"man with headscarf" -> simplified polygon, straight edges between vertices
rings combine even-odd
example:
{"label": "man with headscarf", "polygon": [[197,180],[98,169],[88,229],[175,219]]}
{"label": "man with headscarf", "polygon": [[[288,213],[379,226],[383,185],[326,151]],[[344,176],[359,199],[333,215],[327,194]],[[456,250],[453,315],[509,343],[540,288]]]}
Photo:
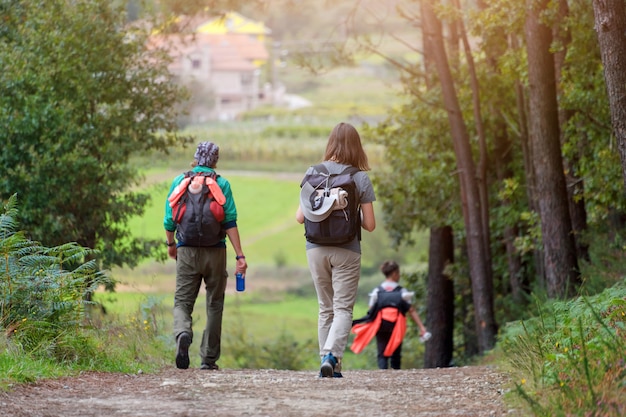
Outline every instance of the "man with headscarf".
{"label": "man with headscarf", "polygon": [[[200,142],[196,150],[191,171],[181,174],[174,179],[169,192],[165,207],[164,225],[169,257],[176,260],[176,284],[173,313],[174,317],[174,335],[176,339],[176,366],[180,369],[187,369],[190,363],[189,348],[193,340],[192,321],[192,314],[202,281],[206,290],[206,326],[203,333],[200,349],[201,369],[218,370],[217,362],[221,353],[221,341],[222,319],[227,278],[225,237],[228,236],[236,256],[236,264],[235,273],[240,273],[245,276],[247,265],[241,245],[237,224],[237,212],[230,184],[225,178],[216,174],[215,170],[219,157],[219,147],[211,142]],[[197,193],[193,186],[200,187],[201,192],[212,193],[211,212],[220,211],[214,218],[219,223],[217,236],[211,233],[200,234],[192,237],[182,230],[185,224],[185,215],[190,216],[194,210],[181,204],[188,200],[184,193]]]}

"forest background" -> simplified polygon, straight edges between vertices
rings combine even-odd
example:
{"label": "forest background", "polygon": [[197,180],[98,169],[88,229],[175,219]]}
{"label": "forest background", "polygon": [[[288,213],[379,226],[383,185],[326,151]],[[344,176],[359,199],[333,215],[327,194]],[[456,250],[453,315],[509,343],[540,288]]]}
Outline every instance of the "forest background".
{"label": "forest background", "polygon": [[[623,261],[624,197],[617,138],[612,132],[611,110],[592,6],[584,1],[538,2],[536,8],[506,1],[478,4],[399,2],[216,2],[215,10],[237,10],[268,25],[281,57],[272,69],[290,92],[308,98],[314,106],[291,111],[269,107],[248,113],[235,123],[181,127],[178,103],[185,103],[185,92],[167,81],[163,56],[147,51],[138,31],[130,42],[119,19],[154,11],[158,25],[172,16],[203,11],[204,2],[130,2],[118,10],[101,1],[68,3],[58,0],[36,9],[34,1],[3,2],[1,112],[3,118],[1,196],[8,203],[3,222],[4,269],[2,319],[8,355],[1,360],[9,380],[30,380],[50,369],[48,376],[60,372],[50,357],[70,368],[109,366],[113,370],[168,364],[172,348],[167,326],[173,264],[154,262],[165,258],[160,215],[168,181],[188,165],[195,141],[215,140],[223,150],[219,167],[236,188],[245,252],[250,258],[249,291],[229,298],[231,312],[223,365],[229,367],[314,368],[316,306],[304,263],[302,230],[292,222],[300,174],[321,157],[327,134],[335,123],[346,120],[358,125],[370,156],[378,199],[379,231],[365,238],[360,302],[380,278],[376,266],[392,257],[403,264],[403,282],[417,292],[428,327],[436,330],[432,343],[420,346],[413,331],[407,340],[406,366],[413,367],[444,360],[443,366],[466,363],[493,351],[498,339],[519,377],[515,390],[539,413],[549,405],[567,408],[566,399],[601,409],[624,410],[624,314]],[[103,317],[89,313],[89,326],[84,327],[85,311],[96,289],[105,287],[118,292],[95,294],[110,313]],[[349,359],[354,367],[372,367],[371,352]],[[11,359],[24,350],[32,353],[37,366]],[[121,346],[119,354],[135,356],[136,362],[115,359],[111,346]],[[67,333],[68,323],[74,324],[86,333]]]}

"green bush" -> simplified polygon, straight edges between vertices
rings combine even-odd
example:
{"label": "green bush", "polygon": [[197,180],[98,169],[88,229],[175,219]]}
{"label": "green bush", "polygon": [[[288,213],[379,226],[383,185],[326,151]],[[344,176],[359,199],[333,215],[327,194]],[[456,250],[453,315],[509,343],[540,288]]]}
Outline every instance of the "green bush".
{"label": "green bush", "polygon": [[626,315],[626,279],[622,282],[594,297],[583,297],[567,302],[551,302],[541,306],[539,315],[532,319],[509,324],[504,330],[500,344],[514,380],[515,388],[514,393],[523,400],[534,414],[540,416],[626,416]]}
{"label": "green bush", "polygon": [[84,370],[123,372],[151,371],[164,365],[173,354],[167,346],[170,339],[162,336],[161,306],[157,299],[149,298],[128,321],[117,321],[114,314],[104,314],[104,308],[89,300],[97,288],[110,286],[113,282],[97,267],[96,252],[71,243],[49,248],[28,239],[23,231],[19,231],[15,220],[17,212],[17,200],[15,194],[7,202],[0,217],[0,347],[0,388],[17,383],[35,382],[39,379],[63,376]]}
{"label": "green bush", "polygon": [[70,342],[67,335],[78,330],[84,322],[86,306],[91,303],[87,299],[99,286],[111,284],[105,274],[99,270],[95,258],[95,251],[84,248],[74,243],[48,248],[28,239],[23,232],[18,232],[15,219],[17,214],[17,199],[14,194],[4,207],[4,212],[0,218],[0,327],[12,343],[18,346],[26,352],[43,357],[52,357],[60,361],[75,361],[81,359],[84,343],[75,344]]}

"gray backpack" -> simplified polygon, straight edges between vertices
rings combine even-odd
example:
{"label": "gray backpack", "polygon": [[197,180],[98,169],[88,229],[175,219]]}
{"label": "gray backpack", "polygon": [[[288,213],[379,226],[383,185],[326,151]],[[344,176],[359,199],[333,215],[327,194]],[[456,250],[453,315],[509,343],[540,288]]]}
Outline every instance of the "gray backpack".
{"label": "gray backpack", "polygon": [[348,167],[338,174],[330,174],[324,164],[313,165],[314,172],[305,176],[301,183],[300,203],[304,214],[305,237],[309,242],[321,245],[340,245],[348,243],[356,238],[361,239],[360,231],[361,227],[360,214],[360,207],[357,188],[352,176],[360,170],[355,167]]}

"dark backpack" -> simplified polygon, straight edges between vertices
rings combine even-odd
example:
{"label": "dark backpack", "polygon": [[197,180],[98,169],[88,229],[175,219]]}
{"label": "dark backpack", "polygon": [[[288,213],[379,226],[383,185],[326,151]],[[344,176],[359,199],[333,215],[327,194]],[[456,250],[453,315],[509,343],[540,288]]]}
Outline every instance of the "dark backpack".
{"label": "dark backpack", "polygon": [[405,301],[402,297],[402,287],[398,286],[391,291],[386,291],[381,284],[378,288],[376,308],[378,310],[388,307],[396,308],[404,315],[410,308],[410,304]]}
{"label": "dark backpack", "polygon": [[[173,212],[173,219],[177,223],[176,236],[178,241],[187,246],[206,247],[214,246],[224,239],[226,235],[221,225],[224,218],[224,209],[215,199],[206,183],[206,176],[216,182],[218,176],[213,172],[201,172],[197,173],[190,171],[185,173],[185,179],[190,178],[189,184],[176,205],[172,208]],[[199,176],[202,177],[201,192],[194,193],[189,190],[193,186],[194,179]]]}
{"label": "dark backpack", "polygon": [[398,286],[391,291],[386,291],[381,284],[378,288],[376,304],[369,309],[366,315],[358,319],[354,319],[352,323],[353,325],[365,322],[370,322],[374,320],[380,310],[390,307],[397,308],[402,315],[406,315],[412,306],[402,298],[402,287]]}
{"label": "dark backpack", "polygon": [[346,167],[340,174],[331,174],[322,163],[313,167],[315,172],[305,176],[302,182],[301,187],[307,182],[312,186],[316,193],[322,193],[328,197],[332,192],[337,193],[339,188],[346,191],[348,204],[345,208],[333,210],[327,218],[318,222],[307,219],[305,214],[304,226],[306,238],[309,242],[322,245],[339,245],[349,243],[356,237],[361,238],[360,231],[361,226],[360,215],[360,207],[357,188],[352,176],[360,170],[355,167]]}

